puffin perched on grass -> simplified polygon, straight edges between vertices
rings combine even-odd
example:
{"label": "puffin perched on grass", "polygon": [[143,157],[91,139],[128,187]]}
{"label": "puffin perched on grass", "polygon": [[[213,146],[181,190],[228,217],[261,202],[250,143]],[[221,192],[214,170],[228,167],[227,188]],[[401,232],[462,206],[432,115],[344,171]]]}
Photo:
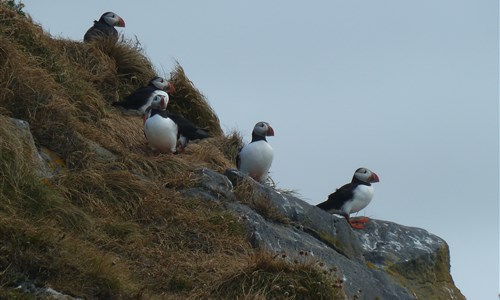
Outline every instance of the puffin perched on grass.
{"label": "puffin perched on grass", "polygon": [[355,172],[353,177],[351,183],[346,184],[328,196],[327,200],[316,206],[328,212],[344,216],[352,228],[363,229],[365,225],[362,225],[370,220],[366,217],[354,219],[349,218],[350,214],[360,211],[368,205],[372,199],[374,194],[372,183],[379,182],[379,178],[377,174],[366,168],[358,168]]}
{"label": "puffin perched on grass", "polygon": [[137,89],[129,95],[122,101],[112,103],[113,106],[123,107],[125,109],[131,109],[138,110],[142,113],[145,113],[147,107],[149,107],[153,101],[153,99],[157,93],[157,91],[163,91],[170,94],[174,93],[175,89],[172,83],[161,77],[153,77],[149,82],[147,86],[144,86]]}
{"label": "puffin perched on grass", "polygon": [[274,136],[274,130],[269,123],[261,121],[256,124],[253,129],[251,142],[243,147],[239,152],[236,159],[237,169],[243,173],[247,174],[255,180],[261,183],[265,183],[268,177],[268,173],[273,160],[273,150],[265,138],[268,136]]}
{"label": "puffin perched on grass", "polygon": [[144,126],[144,132],[150,146],[155,152],[170,153],[177,154],[185,148],[190,140],[203,139],[209,137],[209,133],[205,130],[197,127],[190,121],[183,117],[175,114],[169,113],[166,110],[169,99],[168,94],[156,94],[153,98],[151,105],[146,111]]}
{"label": "puffin perched on grass", "polygon": [[108,38],[113,38],[117,43],[118,39],[118,31],[113,27],[125,27],[125,23],[123,19],[115,13],[111,12],[107,12],[102,15],[98,21],[94,21],[94,25],[85,33],[84,38],[84,42],[91,42],[99,39]]}

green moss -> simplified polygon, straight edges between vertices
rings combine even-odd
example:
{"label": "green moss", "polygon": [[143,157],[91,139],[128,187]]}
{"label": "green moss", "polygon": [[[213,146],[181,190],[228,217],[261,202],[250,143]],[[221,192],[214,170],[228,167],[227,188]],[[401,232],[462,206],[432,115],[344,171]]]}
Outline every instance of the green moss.
{"label": "green moss", "polygon": [[[388,266],[385,269],[390,276],[414,293],[418,298],[427,299],[449,299],[451,290],[460,298],[461,294],[454,285],[449,270],[449,251],[447,245],[443,245],[436,253],[426,254],[409,261]],[[429,261],[434,262],[429,264]]]}
{"label": "green moss", "polygon": [[329,233],[321,231],[319,231],[318,233],[317,231],[318,238],[326,244],[331,246],[332,247],[338,252],[345,255],[345,251],[346,251],[344,243],[335,238]]}
{"label": "green moss", "polygon": [[377,266],[369,261],[366,261],[365,264],[369,269],[376,270],[378,269]]}

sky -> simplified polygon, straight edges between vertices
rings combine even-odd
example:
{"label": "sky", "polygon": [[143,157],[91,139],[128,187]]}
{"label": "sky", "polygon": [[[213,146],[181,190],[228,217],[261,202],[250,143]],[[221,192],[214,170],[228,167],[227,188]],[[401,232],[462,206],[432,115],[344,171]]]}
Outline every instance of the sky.
{"label": "sky", "polygon": [[248,143],[254,123],[268,121],[275,129],[275,136],[267,139],[276,152],[270,175],[280,188],[294,190],[311,205],[324,201],[332,191],[350,181],[356,168],[366,167],[379,174],[380,182],[375,185],[375,197],[369,206],[359,214],[426,230],[446,240],[450,247],[452,275],[457,286],[468,299],[498,299],[499,283],[499,40],[498,1],[489,0],[355,1],[301,1],[291,0],[261,1],[130,1],[89,0],[84,1],[51,0],[49,6],[45,1],[24,0],[24,11],[54,37],[81,41],[86,30],[106,11],[113,11],[125,20],[127,27],[118,29],[128,39],[137,38],[160,75],[168,76],[177,60],[198,89],[204,94],[219,117],[225,133],[237,129]]}

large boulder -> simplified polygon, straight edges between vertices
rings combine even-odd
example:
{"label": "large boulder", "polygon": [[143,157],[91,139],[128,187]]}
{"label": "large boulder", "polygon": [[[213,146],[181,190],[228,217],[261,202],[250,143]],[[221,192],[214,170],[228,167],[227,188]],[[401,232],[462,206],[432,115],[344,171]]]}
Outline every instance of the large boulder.
{"label": "large boulder", "polygon": [[466,299],[454,284],[449,271],[450,267],[448,247],[444,240],[422,229],[403,226],[390,222],[372,219],[363,230],[353,230],[343,218],[332,215],[290,194],[259,183],[235,170],[227,170],[223,175],[207,169],[198,170],[199,177],[198,185],[186,191],[186,194],[213,201],[222,201],[226,207],[245,221],[251,237],[251,242],[255,247],[286,256],[291,260],[304,259],[320,260],[336,271],[349,298],[364,299]]}

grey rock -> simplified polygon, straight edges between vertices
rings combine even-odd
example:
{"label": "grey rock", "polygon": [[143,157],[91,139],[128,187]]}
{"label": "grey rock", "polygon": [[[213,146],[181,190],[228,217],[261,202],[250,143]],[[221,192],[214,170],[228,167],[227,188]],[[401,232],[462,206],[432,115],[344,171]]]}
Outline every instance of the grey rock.
{"label": "grey rock", "polygon": [[371,220],[362,231],[355,231],[363,250],[364,257],[377,269],[391,274],[421,298],[426,299],[466,299],[454,285],[450,272],[449,249],[445,241],[423,229],[404,226],[391,222],[376,220]]}
{"label": "grey rock", "polygon": [[80,140],[84,142],[85,147],[89,150],[94,154],[95,159],[104,162],[112,162],[116,160],[117,160],[117,156],[99,144],[91,140],[84,137],[80,134],[77,134],[77,136]]}
{"label": "grey rock", "polygon": [[[465,299],[453,282],[449,270],[449,258],[448,247],[444,240],[422,229],[402,226],[394,223],[378,220],[371,220],[363,230],[353,230],[342,217],[335,216],[315,207],[287,192],[281,192],[267,185],[261,184],[233,169],[227,170],[224,176],[208,169],[197,171],[200,176],[197,187],[185,191],[190,195],[209,200],[224,201],[226,207],[241,219],[245,220],[251,237],[250,241],[254,247],[285,255],[292,261],[297,260],[312,259],[322,261],[336,270],[338,275],[343,281],[344,292],[351,298],[366,299]],[[237,190],[240,186],[251,189],[251,193],[239,194]],[[226,175],[232,184],[227,184]]]}
{"label": "grey rock", "polygon": [[[15,126],[12,127],[18,132],[16,134],[29,150],[33,168],[36,174],[44,178],[50,178],[59,173],[65,168],[65,164],[60,157],[49,149],[44,147],[38,149],[34,141],[28,121],[12,118],[7,118],[8,121]],[[92,153],[94,159],[104,162],[111,162],[116,160],[117,156],[97,143],[86,138],[79,134],[75,135],[83,142],[85,147]]]}
{"label": "grey rock", "polygon": [[249,207],[238,203],[232,203],[227,206],[234,212],[244,219],[246,219],[252,233],[251,241],[254,246],[259,248],[263,248],[274,253],[278,253],[286,255],[291,260],[304,260],[306,256],[310,259],[322,261],[328,265],[337,269],[337,277],[342,278],[345,293],[352,299],[355,295],[361,299],[376,299],[377,296],[381,299],[416,299],[404,288],[393,281],[388,275],[383,272],[367,268],[365,264],[356,260],[352,260],[339,253],[326,244],[307,233],[295,227],[272,222],[265,219]]}
{"label": "grey rock", "polygon": [[191,188],[181,191],[182,194],[189,197],[197,197],[207,199],[213,201],[218,201],[224,199],[234,201],[235,197],[234,193],[232,192],[233,188],[231,181],[225,176],[210,169],[206,168],[202,168],[195,171],[197,178],[197,183],[196,187]]}
{"label": "grey rock", "polygon": [[26,281],[21,283],[16,289],[20,290],[24,293],[36,297],[36,299],[41,299],[62,300],[82,300],[81,298],[77,298],[64,294],[53,289],[49,287],[37,287],[34,283]]}
{"label": "grey rock", "polygon": [[25,145],[25,149],[29,149],[28,151],[30,156],[35,173],[41,177],[45,178],[49,178],[53,175],[48,166],[41,155],[37,150],[33,137],[31,133],[29,123],[23,120],[12,118],[6,118],[12,124],[16,134],[19,138]]}

